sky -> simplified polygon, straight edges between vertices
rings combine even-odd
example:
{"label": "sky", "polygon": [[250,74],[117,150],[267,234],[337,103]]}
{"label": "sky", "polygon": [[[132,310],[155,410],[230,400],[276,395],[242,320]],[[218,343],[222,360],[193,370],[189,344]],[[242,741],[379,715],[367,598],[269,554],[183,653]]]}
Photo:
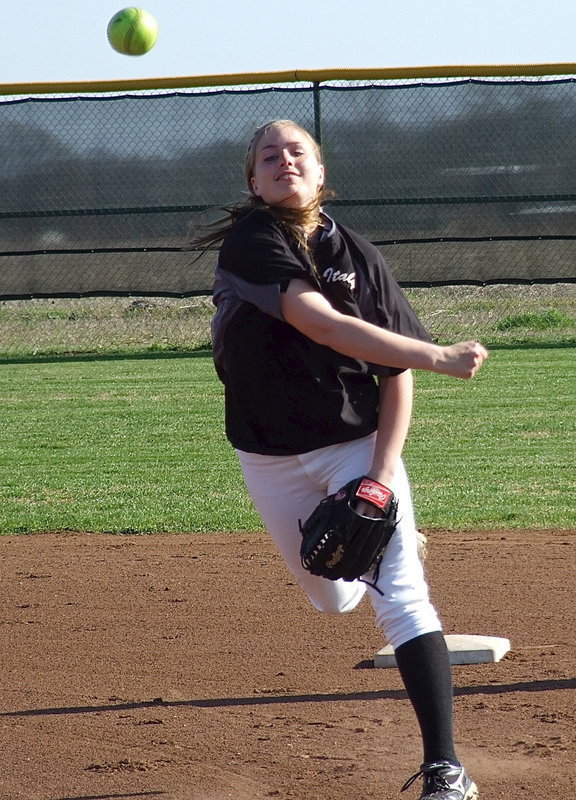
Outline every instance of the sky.
{"label": "sky", "polygon": [[108,44],[106,30],[109,19],[125,5],[117,0],[0,0],[0,84],[99,81],[322,69],[477,64],[576,63],[576,1],[572,0],[390,0],[291,0],[283,2],[272,0],[145,0],[143,7],[158,21],[159,35],[155,47],[142,57],[117,54]]}

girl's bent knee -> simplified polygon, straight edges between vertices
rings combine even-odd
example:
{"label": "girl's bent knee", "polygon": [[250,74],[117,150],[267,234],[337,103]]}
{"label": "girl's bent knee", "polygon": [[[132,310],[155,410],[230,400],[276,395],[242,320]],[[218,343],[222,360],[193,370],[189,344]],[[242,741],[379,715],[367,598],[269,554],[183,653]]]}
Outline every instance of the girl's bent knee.
{"label": "girl's bent knee", "polygon": [[366,590],[364,585],[347,583],[344,587],[335,583],[328,584],[333,591],[318,593],[310,593],[309,598],[314,607],[321,613],[332,615],[339,615],[349,613],[355,609],[363,598]]}

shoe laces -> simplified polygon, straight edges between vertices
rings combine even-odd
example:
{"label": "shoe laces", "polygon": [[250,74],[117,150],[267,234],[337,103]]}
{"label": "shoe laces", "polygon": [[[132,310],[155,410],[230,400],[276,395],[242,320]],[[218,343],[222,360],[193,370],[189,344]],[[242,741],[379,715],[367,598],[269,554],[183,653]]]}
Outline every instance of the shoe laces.
{"label": "shoe laces", "polygon": [[429,793],[430,790],[437,791],[449,790],[451,787],[446,778],[441,774],[441,770],[453,768],[458,766],[446,761],[440,761],[438,762],[433,762],[422,765],[419,771],[410,777],[401,788],[401,792],[405,791],[421,776],[425,777],[427,784],[426,789]]}

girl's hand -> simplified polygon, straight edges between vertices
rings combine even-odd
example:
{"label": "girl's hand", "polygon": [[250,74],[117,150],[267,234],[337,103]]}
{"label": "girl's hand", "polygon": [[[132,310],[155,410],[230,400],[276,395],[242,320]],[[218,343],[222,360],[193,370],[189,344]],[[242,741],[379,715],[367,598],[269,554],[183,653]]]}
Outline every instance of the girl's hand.
{"label": "girl's hand", "polygon": [[382,517],[383,513],[381,509],[378,508],[371,503],[362,500],[355,503],[354,509],[358,514],[365,517],[374,518]]}
{"label": "girl's hand", "polygon": [[488,352],[483,345],[475,341],[457,343],[453,345],[442,347],[439,361],[436,371],[453,377],[468,379],[474,376],[488,357]]}

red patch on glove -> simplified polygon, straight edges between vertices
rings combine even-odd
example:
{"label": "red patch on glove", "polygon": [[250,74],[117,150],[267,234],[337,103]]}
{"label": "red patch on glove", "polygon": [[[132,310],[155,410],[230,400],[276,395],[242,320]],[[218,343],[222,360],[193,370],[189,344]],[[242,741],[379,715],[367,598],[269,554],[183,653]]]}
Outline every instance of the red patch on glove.
{"label": "red patch on glove", "polygon": [[364,477],[356,492],[356,497],[372,504],[381,509],[384,509],[392,496],[392,491],[385,486],[369,478]]}

